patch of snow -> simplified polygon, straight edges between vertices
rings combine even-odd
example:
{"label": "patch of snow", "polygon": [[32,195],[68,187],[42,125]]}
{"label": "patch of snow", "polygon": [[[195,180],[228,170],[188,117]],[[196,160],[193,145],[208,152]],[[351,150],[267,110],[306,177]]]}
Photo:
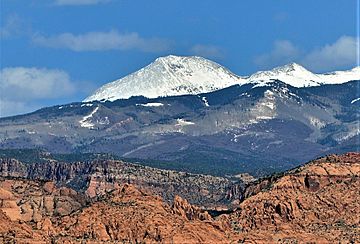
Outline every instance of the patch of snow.
{"label": "patch of snow", "polygon": [[351,104],[352,104],[358,101],[360,101],[360,98],[357,98],[353,100],[352,99]]}
{"label": "patch of snow", "polygon": [[326,123],[317,118],[310,116],[309,119],[311,125],[319,129],[320,129],[326,126]]}
{"label": "patch of snow", "polygon": [[233,138],[229,141],[238,142],[238,137],[244,136],[244,134],[233,134]]}
{"label": "patch of snow", "polygon": [[91,103],[85,103],[80,106],[83,107],[87,106],[90,107],[94,105]]}
{"label": "patch of snow", "polygon": [[272,91],[268,90],[264,92],[265,98],[259,103],[258,104],[258,105],[263,106],[265,106],[271,109],[272,110],[274,110],[276,107],[274,93]]}
{"label": "patch of snow", "polygon": [[164,106],[164,104],[160,103],[147,103],[145,104],[136,104],[136,106],[153,107],[157,107]]}
{"label": "patch of snow", "polygon": [[274,118],[270,116],[269,116],[257,116],[256,119],[259,120],[269,120]]}
{"label": "patch of snow", "polygon": [[96,107],[90,114],[83,117],[79,122],[81,127],[88,128],[90,129],[94,127],[94,125],[91,120],[92,116],[98,111],[99,107]]}
{"label": "patch of snow", "polygon": [[264,102],[260,104],[264,106],[265,106],[271,109],[272,110],[276,109],[275,108],[275,103],[271,101],[267,101],[269,102]]}
{"label": "patch of snow", "polygon": [[160,140],[162,141],[157,141],[153,142],[143,145],[140,146],[130,151],[126,152],[122,155],[124,157],[129,155],[140,150],[147,148],[152,146],[159,145],[165,142],[166,141]]}
{"label": "patch of snow", "polygon": [[266,90],[264,93],[265,96],[268,97],[273,97],[274,94],[275,93],[270,90]]}
{"label": "patch of snow", "polygon": [[337,141],[343,141],[351,138],[356,136],[360,134],[360,128],[356,128],[346,133],[342,133],[342,136],[338,136],[338,137],[334,139]]}
{"label": "patch of snow", "polygon": [[302,99],[300,97],[293,93],[289,92],[288,94],[299,99]]}
{"label": "patch of snow", "polygon": [[248,124],[255,124],[259,123],[258,120],[254,119],[250,119],[248,122]]}
{"label": "patch of snow", "polygon": [[110,122],[107,116],[106,116],[102,119],[101,117],[100,121],[98,121],[99,124],[104,125],[110,124]]}
{"label": "patch of snow", "polygon": [[177,123],[176,126],[182,126],[193,125],[196,124],[190,121],[187,121],[183,119],[177,119]]}
{"label": "patch of snow", "polygon": [[208,107],[210,106],[208,102],[206,97],[202,97],[202,100],[207,108]]}
{"label": "patch of snow", "polygon": [[275,140],[277,141],[273,141],[268,144],[269,145],[279,145],[283,143],[283,141],[281,140]]}

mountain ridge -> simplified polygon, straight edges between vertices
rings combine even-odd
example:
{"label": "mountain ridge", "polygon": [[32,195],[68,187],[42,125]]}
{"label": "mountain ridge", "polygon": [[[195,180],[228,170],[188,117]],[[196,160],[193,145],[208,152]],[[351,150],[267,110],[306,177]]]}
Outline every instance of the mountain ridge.
{"label": "mountain ridge", "polygon": [[[78,103],[50,107],[25,115],[0,119],[0,149],[40,148],[53,153],[110,153],[128,159],[135,159],[145,165],[188,172],[221,175],[231,175],[241,173],[249,173],[255,177],[293,167],[295,162],[307,161],[315,157],[334,152],[341,153],[349,151],[358,151],[360,146],[358,124],[359,108],[354,100],[359,97],[357,88],[360,81],[352,81],[347,83],[300,88],[293,87],[280,81],[274,81],[268,86],[256,87],[252,84],[236,85],[209,93],[196,95],[185,95],[150,99],[143,97],[133,97],[129,99],[120,99],[115,101]],[[298,145],[296,150],[292,150],[293,145]]]}
{"label": "mountain ridge", "polygon": [[170,56],[160,57],[153,62],[141,69],[124,77],[104,85],[99,88],[92,94],[83,100],[86,102],[97,100],[103,100],[114,101],[118,99],[126,99],[135,96],[143,96],[149,98],[154,98],[168,96],[174,96],[191,94],[193,95],[210,92],[236,85],[252,84],[256,86],[265,86],[271,83],[275,80],[280,80],[294,87],[304,87],[317,86],[325,84],[338,84],[353,80],[360,79],[360,67],[356,67],[350,70],[344,71],[337,71],[320,74],[313,73],[300,65],[296,63],[292,63],[274,68],[274,69],[266,71],[260,71],[248,76],[240,76],[235,74],[223,66],[213,61],[197,56],[182,56],[168,55]]}

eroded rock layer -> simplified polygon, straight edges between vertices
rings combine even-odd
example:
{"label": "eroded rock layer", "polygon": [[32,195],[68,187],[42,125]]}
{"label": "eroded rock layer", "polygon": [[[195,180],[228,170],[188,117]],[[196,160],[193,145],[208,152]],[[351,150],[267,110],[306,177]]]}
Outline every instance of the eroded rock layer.
{"label": "eroded rock layer", "polygon": [[0,181],[0,242],[35,243],[202,243],[304,243],[308,242],[323,243],[360,243],[360,153],[349,153],[341,156],[334,155],[316,160],[296,169],[251,183],[244,192],[243,197],[235,210],[212,217],[199,206],[195,206],[175,194],[171,205],[161,197],[154,195],[153,191],[126,183],[118,184],[108,191],[95,197],[91,197],[84,192],[79,192],[66,187],[57,187],[52,181],[43,181],[27,180],[14,177],[3,177]]}
{"label": "eroded rock layer", "polygon": [[342,242],[347,243],[360,242],[360,153],[349,153],[342,156],[330,156],[309,163],[299,168],[289,171],[281,176],[265,179],[247,189],[247,194],[252,196],[244,200],[240,205],[240,210],[227,216],[233,231],[239,235],[239,239],[244,240],[275,242],[279,241],[328,242]]}
{"label": "eroded rock layer", "polygon": [[177,195],[187,199],[190,203],[209,207],[213,207],[220,204],[225,206],[229,205],[240,198],[245,185],[241,179],[233,182],[226,178],[207,175],[193,174],[169,170],[163,170],[139,165],[116,160],[97,160],[85,162],[76,162],[70,163],[51,160],[45,162],[33,163],[24,163],[14,159],[0,159],[0,176],[7,177],[22,177],[28,179],[54,181],[57,185],[69,187],[78,191],[84,192],[90,198],[101,195],[116,188],[121,184],[128,183],[135,185],[143,189],[149,189],[155,194],[162,196],[165,200],[170,201]]}

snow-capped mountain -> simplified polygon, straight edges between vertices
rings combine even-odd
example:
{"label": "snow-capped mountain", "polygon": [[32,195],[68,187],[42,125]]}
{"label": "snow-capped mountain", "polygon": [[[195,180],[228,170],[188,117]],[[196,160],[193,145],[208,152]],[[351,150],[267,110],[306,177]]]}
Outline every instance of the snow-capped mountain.
{"label": "snow-capped mountain", "polygon": [[93,94],[85,99],[84,101],[102,100],[103,99],[111,101],[122,98],[126,99],[132,96],[144,96],[150,98],[154,98],[162,96],[172,96],[188,94],[196,94],[209,92],[231,86],[232,85],[242,83],[243,79],[220,65],[214,62],[201,57],[194,56],[184,57],[170,55],[170,56],[157,58],[154,62],[143,68],[125,77],[107,84],[101,87]]}
{"label": "snow-capped mountain", "polygon": [[184,57],[170,55],[170,56],[157,58],[154,62],[143,68],[125,77],[107,84],[101,87],[83,101],[106,100],[113,101],[121,98],[126,99],[132,96],[144,96],[149,98],[206,93],[225,88],[237,84],[241,85],[249,83],[256,87],[269,85],[276,80],[279,80],[294,87],[300,87],[319,86],[325,84],[337,84],[360,79],[360,67],[356,67],[351,70],[345,71],[339,71],[322,74],[315,74],[296,63],[292,63],[266,71],[261,71],[249,76],[238,76],[233,73],[219,64],[201,57],[194,56]]}
{"label": "snow-capped mountain", "polygon": [[323,74],[319,75],[325,82],[327,84],[339,84],[343,83],[347,81],[354,80],[359,80],[360,78],[360,66],[358,66],[350,70],[344,71],[337,71]]}
{"label": "snow-capped mountain", "polygon": [[0,119],[0,149],[19,148],[42,148],[47,151],[59,153],[86,153],[90,152],[115,154],[123,158],[142,159],[152,161],[156,167],[166,167],[193,172],[228,175],[244,172],[257,176],[295,166],[297,162],[305,161],[325,154],[358,151],[360,147],[360,131],[359,126],[360,104],[358,88],[360,80],[351,81],[343,84],[325,85],[314,87],[295,87],[275,79],[270,85],[260,86],[250,84],[238,85],[199,95],[151,98],[141,97],[133,97],[113,102],[94,101],[83,103],[64,104],[46,108],[28,114]]}
{"label": "snow-capped mountain", "polygon": [[260,71],[248,77],[247,80],[248,82],[256,84],[256,86],[262,86],[267,85],[275,80],[279,80],[285,83],[294,87],[304,87],[317,86],[325,84],[339,84],[344,83],[348,81],[360,79],[360,67],[356,67],[351,70],[345,71],[338,71],[329,73],[321,74],[315,74],[296,63],[291,63],[280,67],[277,67],[269,71]]}

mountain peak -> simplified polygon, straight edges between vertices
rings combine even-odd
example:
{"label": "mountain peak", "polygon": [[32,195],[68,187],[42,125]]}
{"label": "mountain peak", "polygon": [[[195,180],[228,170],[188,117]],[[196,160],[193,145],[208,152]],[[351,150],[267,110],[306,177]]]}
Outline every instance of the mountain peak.
{"label": "mountain peak", "polygon": [[117,99],[126,99],[132,96],[144,96],[150,98],[154,98],[162,96],[170,96],[205,93],[224,88],[235,84],[239,84],[242,79],[230,71],[219,64],[204,58],[196,56],[182,56],[168,55],[170,56],[160,57],[147,66],[125,77],[107,84],[99,88],[95,93],[83,101],[104,100],[102,99],[113,101]]}
{"label": "mountain peak", "polygon": [[[286,74],[290,75],[299,74],[301,75],[301,73],[313,74],[314,75],[313,73],[305,68],[299,64],[294,62],[281,66],[276,67],[269,71],[264,71],[266,72],[270,74],[270,73],[275,74]],[[258,72],[260,73],[265,72],[263,71]]]}
{"label": "mountain peak", "polygon": [[185,56],[167,55],[169,56],[165,56],[157,58],[152,64],[165,65],[169,66],[171,68],[182,69],[180,68],[187,69],[194,69],[196,65],[197,66],[201,65],[216,66],[220,66],[220,65],[212,61],[202,57],[198,56]]}
{"label": "mountain peak", "polygon": [[199,59],[206,60],[205,58],[198,56],[184,56],[172,55],[168,55],[166,56],[162,56],[155,59],[155,62],[159,61],[168,62],[177,62],[190,59]]}
{"label": "mountain peak", "polygon": [[355,67],[354,69],[346,71],[339,71],[322,74],[317,74],[313,73],[302,66],[294,62],[265,71],[260,71],[248,77],[244,78],[236,75],[224,67],[217,63],[202,57],[196,56],[183,56],[169,55],[155,59],[152,63],[141,69],[127,76],[107,84],[101,87],[93,94],[84,100],[85,102],[96,100],[106,100],[113,101],[119,99],[126,99],[132,96],[144,96],[150,98],[154,98],[162,96],[173,96],[189,94],[197,94],[210,92],[228,87],[237,84],[242,84],[251,83],[257,86],[266,86],[274,82],[274,80],[279,80],[289,85],[296,87],[318,86],[324,84],[337,84],[360,79],[360,67]]}
{"label": "mountain peak", "polygon": [[302,66],[297,63],[293,62],[282,66],[280,66],[275,68],[272,70],[277,70],[285,72],[302,71],[306,71],[311,72],[309,71]]}
{"label": "mountain peak", "polygon": [[298,64],[293,62],[282,66],[276,67],[271,70],[267,71],[261,71],[257,72],[249,77],[249,82],[255,83],[259,86],[265,85],[269,83],[273,82],[273,80],[280,80],[292,86],[297,87],[316,86],[321,84],[321,81],[317,74],[311,72],[302,66]]}
{"label": "mountain peak", "polygon": [[336,71],[323,74],[317,74],[313,73],[302,66],[298,64],[293,62],[282,66],[276,67],[271,70],[267,71],[261,71],[257,72],[249,77],[248,82],[253,83],[257,86],[263,86],[267,85],[275,80],[279,80],[289,85],[296,87],[302,87],[317,86],[325,84],[337,84],[342,83],[353,80],[360,80],[360,68],[359,66],[347,71]]}
{"label": "mountain peak", "polygon": [[178,62],[182,59],[186,57],[183,56],[169,55],[165,56],[163,56],[156,58],[154,62],[163,62],[168,63],[176,61]]}

